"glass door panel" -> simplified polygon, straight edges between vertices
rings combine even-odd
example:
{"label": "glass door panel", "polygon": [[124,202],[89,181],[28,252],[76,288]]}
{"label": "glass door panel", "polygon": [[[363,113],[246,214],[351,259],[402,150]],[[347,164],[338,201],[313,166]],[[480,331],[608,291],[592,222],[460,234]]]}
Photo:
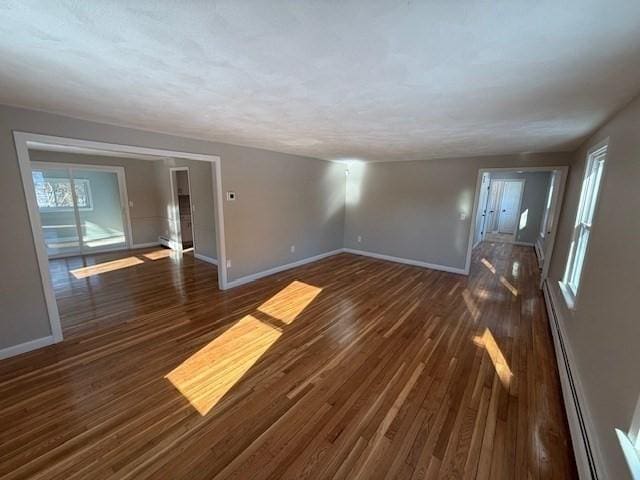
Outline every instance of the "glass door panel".
{"label": "glass door panel", "polygon": [[72,192],[69,170],[65,168],[48,168],[33,168],[32,175],[42,227],[43,237],[48,256],[68,255],[81,253],[81,247],[74,206],[74,196]]}
{"label": "glass door panel", "polygon": [[122,248],[127,245],[119,179],[116,172],[78,168],[74,167],[71,169],[75,188],[79,221],[82,237],[83,253],[89,253],[93,251],[108,250]]}

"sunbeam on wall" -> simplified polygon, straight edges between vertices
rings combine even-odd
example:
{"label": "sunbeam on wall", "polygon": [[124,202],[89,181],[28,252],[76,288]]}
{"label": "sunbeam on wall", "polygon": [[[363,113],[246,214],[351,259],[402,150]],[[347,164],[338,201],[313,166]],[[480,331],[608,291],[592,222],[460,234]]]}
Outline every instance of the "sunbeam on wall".
{"label": "sunbeam on wall", "polygon": [[254,315],[250,314],[245,316],[194,354],[165,376],[202,416],[207,415],[282,335],[287,325],[291,324],[323,289],[298,281],[294,281],[258,307]]}
{"label": "sunbeam on wall", "polygon": [[347,162],[346,177],[346,191],[345,202],[347,206],[352,205],[356,205],[360,202],[362,184],[365,173],[366,163],[361,161],[351,160]]}

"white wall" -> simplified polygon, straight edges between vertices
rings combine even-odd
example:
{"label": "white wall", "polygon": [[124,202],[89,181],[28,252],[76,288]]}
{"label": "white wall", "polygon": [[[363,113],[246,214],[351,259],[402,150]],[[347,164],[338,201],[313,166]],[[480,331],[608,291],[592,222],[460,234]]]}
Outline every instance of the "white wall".
{"label": "white wall", "polygon": [[[228,272],[229,280],[342,247],[344,222],[344,176],[342,166],[322,160],[150,132],[85,121],[48,113],[0,105],[0,201],[14,208],[0,210],[0,222],[12,228],[4,228],[0,240],[0,263],[2,270],[0,277],[0,349],[50,335],[50,328],[12,132],[21,131],[98,141],[221,156],[223,190],[234,190],[239,194],[236,203],[225,203],[225,225],[227,254],[234,264]],[[290,253],[289,246],[296,243],[296,254]]]}
{"label": "white wall", "polygon": [[[350,173],[347,180],[345,242],[346,247],[454,268],[463,269],[465,265],[476,185],[479,169],[486,168],[568,165],[572,154],[564,153],[539,154],[447,159],[404,162],[354,163],[349,166]],[[357,241],[358,236],[362,236],[362,242]]]}
{"label": "white wall", "polygon": [[575,373],[584,389],[586,405],[592,420],[606,471],[606,478],[615,479],[630,478],[613,428],[619,428],[627,432],[640,394],[640,317],[638,304],[640,261],[640,98],[636,98],[589,139],[574,156],[550,271],[550,281],[558,299],[562,297],[557,288],[557,283],[563,276],[583,178],[587,151],[604,139],[609,138],[609,145],[601,187],[599,203],[595,216],[587,256],[585,261],[576,311],[570,312],[562,302],[560,306],[568,343],[577,362]]}

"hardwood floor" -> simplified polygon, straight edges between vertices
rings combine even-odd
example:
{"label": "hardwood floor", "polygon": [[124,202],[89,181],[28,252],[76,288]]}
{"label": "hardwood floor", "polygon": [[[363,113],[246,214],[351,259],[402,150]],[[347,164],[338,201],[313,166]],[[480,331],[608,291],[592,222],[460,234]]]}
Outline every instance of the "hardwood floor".
{"label": "hardwood floor", "polygon": [[216,268],[191,257],[147,259],[112,271],[81,271],[92,281],[78,282],[61,268],[54,270],[57,293],[73,336],[61,344],[0,362],[0,477],[57,479],[148,478],[176,479],[425,478],[538,479],[577,478],[563,408],[547,320],[537,282],[537,267],[533,249],[503,244],[483,244],[475,251],[470,278],[347,254],[341,254],[225,292],[216,291]]}
{"label": "hardwood floor", "polygon": [[142,315],[172,307],[177,304],[190,302],[193,297],[205,290],[205,297],[217,291],[217,275],[215,267],[203,268],[202,262],[195,262],[191,253],[180,254],[168,249],[152,248],[81,256],[50,260],[49,266],[65,338],[135,320]]}

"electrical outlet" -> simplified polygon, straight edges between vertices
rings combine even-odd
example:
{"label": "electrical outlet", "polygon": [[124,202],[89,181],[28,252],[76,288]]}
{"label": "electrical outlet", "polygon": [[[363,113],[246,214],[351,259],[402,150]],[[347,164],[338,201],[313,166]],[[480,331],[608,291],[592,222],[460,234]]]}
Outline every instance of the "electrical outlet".
{"label": "electrical outlet", "polygon": [[227,191],[226,194],[226,200],[229,201],[235,201],[236,199],[236,193],[232,191]]}
{"label": "electrical outlet", "polygon": [[360,243],[362,242],[362,236],[358,235],[357,238],[357,242]]}
{"label": "electrical outlet", "polygon": [[291,253],[295,253],[295,247],[296,249],[295,245],[291,245],[290,249]]}
{"label": "electrical outlet", "polygon": [[232,264],[231,260],[229,259],[227,259],[226,263],[226,267],[229,268],[231,268]]}

